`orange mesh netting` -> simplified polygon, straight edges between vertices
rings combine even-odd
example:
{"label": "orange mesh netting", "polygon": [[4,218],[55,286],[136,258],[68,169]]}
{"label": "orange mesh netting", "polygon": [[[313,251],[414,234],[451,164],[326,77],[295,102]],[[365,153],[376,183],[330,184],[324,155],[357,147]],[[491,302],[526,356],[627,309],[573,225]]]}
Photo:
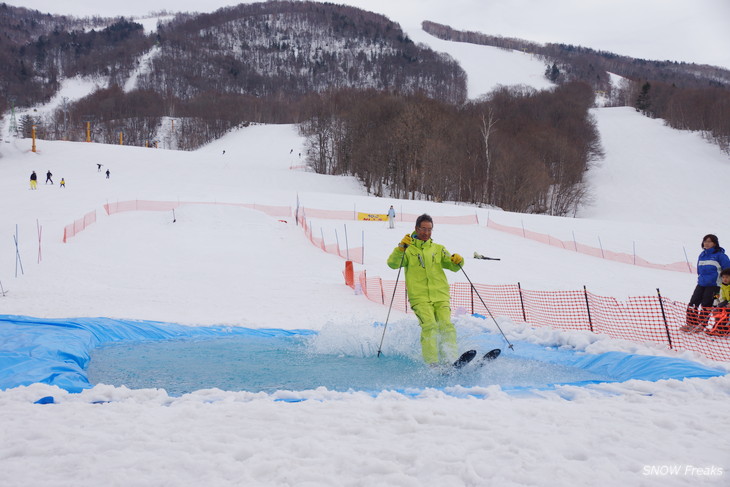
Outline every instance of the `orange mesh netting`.
{"label": "orange mesh netting", "polygon": [[[686,321],[687,304],[652,296],[631,297],[624,302],[611,297],[599,296],[586,291],[537,291],[521,289],[520,285],[487,285],[475,283],[473,288],[469,283],[457,282],[450,285],[452,310],[462,309],[485,316],[507,317],[516,322],[527,322],[533,326],[544,326],[563,331],[590,331],[617,339],[622,339],[635,342],[650,342],[660,344],[675,350],[690,350],[717,361],[730,361],[730,336],[713,336],[706,333],[687,333],[680,330]],[[355,272],[355,279],[363,293],[371,300],[390,307],[395,281],[374,277],[368,277],[365,271]],[[409,305],[406,294],[406,286],[401,279],[393,301],[393,308],[408,312]]]}
{"label": "orange mesh netting", "polygon": [[626,253],[616,252],[579,243],[575,241],[564,241],[549,235],[521,228],[500,224],[489,218],[488,217],[486,225],[489,228],[564,249],[573,251],[591,256],[628,264],[657,269],[694,273],[696,271],[695,267],[687,262],[678,262],[667,264],[659,264],[650,262],[639,256]]}
{"label": "orange mesh netting", "polygon": [[81,218],[76,220],[71,224],[64,227],[63,242],[66,243],[68,239],[74,236],[78,233],[82,231],[90,225],[96,222],[96,210],[88,213]]}

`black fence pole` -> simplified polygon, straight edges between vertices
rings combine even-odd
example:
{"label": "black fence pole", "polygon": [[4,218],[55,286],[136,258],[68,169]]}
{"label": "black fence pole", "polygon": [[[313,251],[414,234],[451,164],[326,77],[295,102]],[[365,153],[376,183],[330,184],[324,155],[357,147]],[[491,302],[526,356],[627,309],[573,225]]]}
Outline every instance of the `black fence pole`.
{"label": "black fence pole", "polygon": [[664,323],[669,346],[670,349],[673,349],[673,347],[667,321],[665,312],[662,299],[659,288],[657,288],[657,293]]}
{"label": "black fence pole", "polygon": [[526,315],[521,287],[521,285],[519,281],[518,283],[518,290],[521,306],[522,313],[524,322],[527,322]]}
{"label": "black fence pole", "polygon": [[584,294],[586,305],[590,330],[592,332],[594,332],[591,315],[590,310],[589,301],[588,299],[586,286],[584,284]]}
{"label": "black fence pole", "polygon": [[471,309],[471,314],[473,315],[475,314],[474,297],[474,292],[472,288],[470,286]]}

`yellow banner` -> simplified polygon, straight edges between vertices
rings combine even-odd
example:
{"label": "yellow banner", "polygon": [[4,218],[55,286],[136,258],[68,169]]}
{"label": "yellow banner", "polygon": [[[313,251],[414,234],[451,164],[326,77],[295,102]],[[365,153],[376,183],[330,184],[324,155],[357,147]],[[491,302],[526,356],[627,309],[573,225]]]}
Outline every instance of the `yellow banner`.
{"label": "yellow banner", "polygon": [[358,220],[369,221],[387,221],[387,214],[374,214],[364,213],[358,212]]}

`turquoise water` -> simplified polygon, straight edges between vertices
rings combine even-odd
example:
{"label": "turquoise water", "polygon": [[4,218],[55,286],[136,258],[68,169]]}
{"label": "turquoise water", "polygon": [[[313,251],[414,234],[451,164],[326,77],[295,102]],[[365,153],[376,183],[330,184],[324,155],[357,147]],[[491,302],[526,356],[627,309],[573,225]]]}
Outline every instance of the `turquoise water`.
{"label": "turquoise water", "polygon": [[[193,327],[171,323],[92,317],[53,319],[0,314],[0,390],[40,383],[54,385],[74,394],[101,383],[138,388],[163,388],[173,396],[210,387],[233,391],[270,392],[281,390],[302,391],[322,387],[337,391],[360,390],[375,393],[385,389],[414,394],[425,388],[438,388],[457,395],[482,395],[480,387],[498,385],[508,391],[551,388],[558,384],[585,385],[597,382],[621,382],[633,379],[652,381],[667,379],[708,378],[724,375],[726,371],[670,356],[647,356],[616,351],[593,354],[572,350],[566,346],[548,346],[525,342],[513,342],[514,349],[506,349],[503,337],[474,329],[462,329],[459,340],[463,350],[474,348],[482,354],[494,348],[503,348],[502,356],[483,367],[470,365],[458,373],[445,374],[425,367],[420,358],[417,326],[391,327],[383,357],[376,357],[384,325],[366,323],[328,324],[319,331],[303,329],[255,329],[225,326]],[[449,388],[458,385],[468,389]]]}
{"label": "turquoise water", "polygon": [[239,336],[235,337],[115,344],[93,349],[87,373],[90,384],[102,383],[133,388],[163,388],[173,397],[201,389],[214,388],[231,391],[272,392],[279,390],[308,390],[323,387],[337,391],[359,390],[368,391],[422,389],[427,387],[440,388],[458,385],[468,387],[498,384],[504,387],[543,387],[557,384],[614,380],[607,376],[571,366],[503,354],[496,360],[483,366],[471,365],[457,372],[430,369],[417,358],[395,355],[369,356],[313,352],[309,345],[313,337],[304,336],[282,337]]}

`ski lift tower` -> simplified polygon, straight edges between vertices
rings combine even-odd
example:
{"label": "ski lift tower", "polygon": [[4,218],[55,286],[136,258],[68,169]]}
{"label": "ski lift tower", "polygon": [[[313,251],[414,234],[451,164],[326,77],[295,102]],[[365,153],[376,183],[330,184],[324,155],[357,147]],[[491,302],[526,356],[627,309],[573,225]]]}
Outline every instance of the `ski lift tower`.
{"label": "ski lift tower", "polygon": [[91,124],[93,117],[94,116],[87,115],[82,118],[85,122],[85,142],[92,142],[91,137]]}

